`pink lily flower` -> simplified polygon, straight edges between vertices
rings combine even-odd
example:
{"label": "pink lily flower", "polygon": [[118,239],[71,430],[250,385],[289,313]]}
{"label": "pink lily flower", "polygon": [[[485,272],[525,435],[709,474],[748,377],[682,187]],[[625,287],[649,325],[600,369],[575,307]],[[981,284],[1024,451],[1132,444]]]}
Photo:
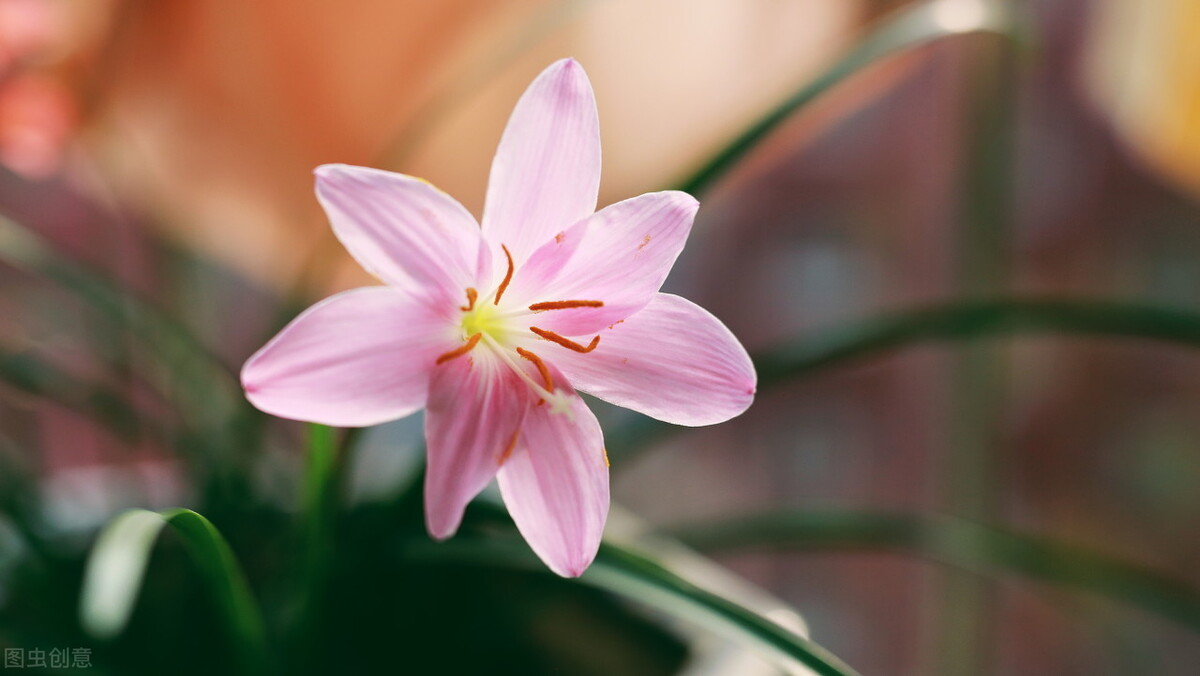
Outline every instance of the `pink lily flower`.
{"label": "pink lily flower", "polygon": [[493,162],[481,227],[459,202],[418,178],[367,168],[328,164],[316,170],[317,193],[341,242],[360,263],[388,285],[350,290],[326,299],[300,315],[246,362],[241,378],[248,398],[259,409],[282,417],[340,426],[368,426],[426,410],[427,472],[425,486],[426,525],[433,538],[446,539],[456,532],[468,503],[497,476],[502,497],[520,532],[537,555],[558,575],[579,576],[597,553],[609,506],[608,461],[599,424],[575,389],[673,424],[694,426],[718,423],[740,414],[752,403],[757,378],[745,349],[722,323],[695,303],[658,291],[688,236],[699,203],[684,192],[642,194],[596,212],[601,159],[597,111],[590,83],[579,64],[567,58],[541,72],[515,106]]}

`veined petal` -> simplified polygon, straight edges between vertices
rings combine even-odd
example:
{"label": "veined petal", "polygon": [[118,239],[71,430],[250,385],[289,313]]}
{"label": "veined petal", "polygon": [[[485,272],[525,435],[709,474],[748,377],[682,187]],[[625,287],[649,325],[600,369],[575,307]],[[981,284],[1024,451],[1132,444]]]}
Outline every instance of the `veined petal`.
{"label": "veined petal", "polygon": [[452,536],[460,524],[466,506],[493,478],[507,454],[511,453],[522,418],[530,402],[523,383],[506,367],[481,350],[479,354],[472,353],[435,367],[430,385],[425,424],[427,447],[427,472],[425,482],[425,507],[427,528],[433,537],[443,539]]}
{"label": "veined petal", "polygon": [[[690,194],[674,191],[644,194],[609,206],[545,244],[535,253],[526,269],[519,270],[512,284],[512,297],[540,301],[573,300],[600,300],[604,306],[549,311],[534,316],[533,325],[567,336],[593,334],[639,311],[654,298],[683,247],[691,228],[699,204]],[[570,255],[566,261],[558,265],[549,265],[542,260],[556,255]]]}
{"label": "veined petal", "polygon": [[[578,577],[590,565],[598,549],[609,507],[609,477],[601,430],[597,419],[577,395],[572,395],[569,414],[551,412],[549,405],[530,407],[521,428],[516,446],[498,473],[499,486],[505,503],[518,529],[534,551],[552,571],[566,577]],[[562,376],[555,371],[555,382],[564,383]]]}
{"label": "veined petal", "polygon": [[753,401],[757,380],[753,365],[743,346],[717,318],[693,303],[678,296],[659,293],[646,307],[611,329],[602,331],[598,347],[586,355],[564,350],[554,353],[553,361],[577,388],[604,400],[673,424],[697,426],[723,422],[745,411]]}
{"label": "veined petal", "polygon": [[388,287],[366,287],[337,294],[307,309],[247,361],[240,376],[248,399],[259,409],[281,417],[339,426],[368,426],[405,416],[425,406],[429,377],[437,355],[453,346],[453,328],[424,305],[399,290]]}
{"label": "veined petal", "polygon": [[376,169],[334,164],[316,168],[318,198],[328,215],[336,235],[363,267],[388,283],[432,294],[438,300],[459,300],[465,288],[474,286],[490,271],[479,268],[490,267],[490,256],[481,256],[482,236],[473,216],[457,201],[421,179]]}
{"label": "veined petal", "polygon": [[506,244],[518,266],[538,247],[555,234],[593,213],[597,202],[601,162],[598,116],[592,88],[581,66],[572,59],[563,59],[551,65],[537,77],[518,101],[505,129],[492,165],[482,223],[485,236],[496,245]]}
{"label": "veined petal", "polygon": [[562,276],[566,267],[571,261],[588,233],[587,220],[556,234],[547,242],[537,248],[521,267],[517,269],[506,294],[510,301],[515,301],[520,305],[527,305],[544,299],[548,288]]}

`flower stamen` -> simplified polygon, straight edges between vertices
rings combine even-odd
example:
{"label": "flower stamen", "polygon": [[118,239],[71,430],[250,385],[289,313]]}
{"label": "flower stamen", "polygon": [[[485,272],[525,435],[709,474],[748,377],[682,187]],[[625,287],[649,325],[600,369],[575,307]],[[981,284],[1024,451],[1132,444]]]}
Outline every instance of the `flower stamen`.
{"label": "flower stamen", "polygon": [[574,351],[581,353],[588,353],[594,350],[597,346],[600,339],[599,335],[594,336],[590,343],[586,346],[580,344],[570,340],[554,332],[542,329],[538,327],[530,327],[530,331],[542,338],[549,340]]}
{"label": "flower stamen", "polygon": [[510,357],[509,351],[501,347],[491,335],[484,333],[482,338],[486,343],[512,370],[521,380],[525,382],[542,401],[550,404],[552,413],[565,415],[573,421],[574,415],[570,405],[575,395],[563,390],[548,390],[538,383]]}
{"label": "flower stamen", "polygon": [[454,359],[467,353],[473,349],[478,344],[482,337],[482,332],[478,332],[471,336],[466,343],[451,351],[441,355],[436,359],[435,364],[439,365],[447,361]]}
{"label": "flower stamen", "polygon": [[460,310],[467,312],[472,310],[478,297],[478,293],[476,289],[469,286],[466,290],[466,296],[468,300],[468,304],[465,306],[460,306]]}
{"label": "flower stamen", "polygon": [[516,347],[516,352],[522,357],[530,361],[536,366],[544,381],[546,389],[552,392],[555,388],[554,383],[548,368],[538,355],[520,347]]}
{"label": "flower stamen", "polygon": [[530,311],[538,312],[550,310],[569,309],[587,307],[603,307],[604,303],[598,300],[566,300],[562,301],[552,301],[535,303],[529,306]]}
{"label": "flower stamen", "polygon": [[498,305],[514,274],[514,263],[511,254],[505,245],[501,244],[501,247],[507,259],[507,271],[503,280],[497,289],[494,301],[494,304]]}

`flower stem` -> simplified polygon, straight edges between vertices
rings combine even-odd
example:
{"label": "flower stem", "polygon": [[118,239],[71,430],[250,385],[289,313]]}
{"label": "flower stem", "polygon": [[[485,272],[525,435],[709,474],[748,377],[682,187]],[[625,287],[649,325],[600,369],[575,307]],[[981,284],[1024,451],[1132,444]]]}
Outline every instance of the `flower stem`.
{"label": "flower stem", "polygon": [[303,480],[299,542],[301,549],[301,566],[297,572],[296,615],[293,623],[292,646],[288,656],[299,664],[307,663],[319,642],[315,640],[336,549],[335,519],[339,508],[347,457],[356,438],[357,429],[347,431],[340,444],[336,443],[335,429],[324,425],[310,424],[305,471]]}
{"label": "flower stem", "polygon": [[[1012,42],[992,39],[966,44],[967,111],[959,250],[959,281],[964,297],[985,298],[1004,293],[1009,282],[1012,208],[1012,161],[1015,90],[1015,55]],[[975,521],[994,522],[1002,508],[1004,469],[1002,462],[1008,361],[1003,344],[972,344],[961,347],[952,374],[949,446],[942,469],[940,499],[951,514]],[[937,586],[934,623],[933,672],[946,676],[964,676],[990,673],[993,649],[995,589],[976,575],[960,571],[948,571]]]}

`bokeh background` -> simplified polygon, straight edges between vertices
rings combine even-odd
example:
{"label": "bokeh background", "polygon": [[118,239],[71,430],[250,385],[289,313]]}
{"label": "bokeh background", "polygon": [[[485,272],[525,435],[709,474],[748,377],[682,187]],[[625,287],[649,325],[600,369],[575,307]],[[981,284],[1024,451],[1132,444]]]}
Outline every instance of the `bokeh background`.
{"label": "bokeh background", "polygon": [[[223,660],[178,542],[156,555],[128,636],[108,643],[83,634],[75,613],[84,558],[98,528],[125,507],[195,507],[224,530],[268,609],[275,604],[270,580],[288,570],[287,541],[302,471],[303,425],[267,420],[185,360],[166,367],[149,353],[175,354],[185,332],[232,372],[300,307],[333,292],[370,282],[335,241],[312,194],[312,167],[329,161],[376,166],[427,178],[479,214],[491,156],[513,102],[533,76],[554,59],[573,55],[586,68],[597,94],[605,154],[600,204],[683,184],[739,135],[898,15],[923,3],[877,0],[685,0],[318,1],[0,0],[0,341],[6,366],[0,404],[5,476],[0,477],[0,646],[93,646],[93,673],[200,673]],[[949,35],[879,58],[784,117],[746,153],[696,190],[702,206],[691,241],[667,285],[720,316],[755,354],[832,335],[878,316],[991,299],[1080,299],[1200,314],[1200,6],[1193,0],[939,0],[925,5]],[[654,530],[691,536],[702,550],[706,525],[769,512],[833,519],[883,515],[970,521],[1118,559],[1190,591],[1200,585],[1200,353],[1179,341],[1038,331],[976,340],[920,340],[834,362],[765,388],[746,415],[716,428],[666,432],[608,410],[615,501]],[[1197,619],[1172,619],[1070,584],[944,565],[925,548],[839,541],[710,548],[709,557],[802,613],[816,640],[864,674],[1196,674],[1200,667]],[[396,505],[422,453],[419,418],[364,432],[346,471],[342,537],[323,655],[286,673],[352,665],[369,673],[495,673],[676,673],[689,667],[689,639],[603,595],[522,574],[393,565],[370,553],[399,531]],[[152,350],[137,338],[144,302],[171,318]],[[1005,36],[969,30],[998,7],[1014,16]],[[136,303],[87,286],[94,276],[134,296]],[[732,665],[701,673],[773,673]],[[129,325],[112,327],[114,306]]]}

